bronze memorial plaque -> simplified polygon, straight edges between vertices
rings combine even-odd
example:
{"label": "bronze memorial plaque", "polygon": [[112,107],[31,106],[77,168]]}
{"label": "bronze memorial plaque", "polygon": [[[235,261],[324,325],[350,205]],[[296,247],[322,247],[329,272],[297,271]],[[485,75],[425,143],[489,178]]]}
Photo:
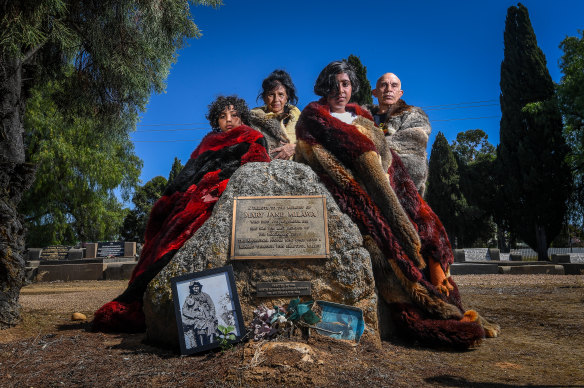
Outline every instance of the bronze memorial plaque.
{"label": "bronze memorial plaque", "polygon": [[258,196],[256,197],[238,197],[234,198],[231,249],[231,259],[290,259],[313,258],[329,258],[328,228],[327,223],[326,200],[324,196]]}
{"label": "bronze memorial plaque", "polygon": [[256,297],[282,297],[303,296],[307,296],[311,295],[311,285],[310,281],[295,281],[291,282],[258,282],[256,288]]}

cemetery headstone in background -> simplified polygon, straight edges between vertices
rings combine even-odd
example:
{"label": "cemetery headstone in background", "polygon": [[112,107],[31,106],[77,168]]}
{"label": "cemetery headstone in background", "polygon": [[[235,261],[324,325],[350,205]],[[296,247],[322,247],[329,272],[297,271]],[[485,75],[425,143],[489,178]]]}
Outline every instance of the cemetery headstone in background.
{"label": "cemetery headstone in background", "polygon": [[84,250],[81,248],[74,248],[70,249],[67,256],[67,260],[82,260],[84,255]]}
{"label": "cemetery headstone in background", "polygon": [[522,261],[522,256],[521,254],[511,253],[509,256],[510,261]]}
{"label": "cemetery headstone in background", "polygon": [[119,257],[124,256],[124,250],[125,244],[122,240],[122,242],[99,242],[97,249],[97,257],[109,257],[107,256]]}
{"label": "cemetery headstone in background", "polygon": [[41,258],[42,248],[28,248],[28,260],[40,260]]}
{"label": "cemetery headstone in background", "polygon": [[454,249],[454,262],[465,262],[465,253],[464,249]]}
{"label": "cemetery headstone in background", "polygon": [[488,248],[488,255],[490,258],[490,260],[499,261],[500,261],[500,253],[499,249],[495,248]]}
{"label": "cemetery headstone in background", "polygon": [[68,253],[72,246],[60,245],[51,245],[42,249],[40,256],[40,260],[66,260]]}

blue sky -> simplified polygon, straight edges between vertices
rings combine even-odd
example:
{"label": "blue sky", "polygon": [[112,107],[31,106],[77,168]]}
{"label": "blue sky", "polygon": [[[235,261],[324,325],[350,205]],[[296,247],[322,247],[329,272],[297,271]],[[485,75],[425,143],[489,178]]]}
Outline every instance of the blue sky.
{"label": "blue sky", "polygon": [[[190,40],[188,47],[181,50],[167,80],[166,92],[152,97],[132,137],[137,155],[144,161],[141,178],[143,184],[158,175],[167,177],[175,155],[185,163],[200,140],[210,129],[205,117],[208,105],[218,94],[236,94],[245,99],[251,108],[261,104],[256,98],[263,80],[273,69],[282,68],[290,73],[298,91],[300,109],[317,98],[313,92],[314,82],[321,69],[331,61],[357,55],[367,68],[367,74],[372,86],[380,75],[386,72],[396,73],[402,81],[403,97],[409,104],[423,107],[430,118],[433,128],[428,145],[428,154],[438,131],[442,131],[450,142],[458,132],[477,128],[484,129],[493,145],[498,143],[500,114],[499,99],[500,66],[503,58],[503,34],[507,8],[518,3],[504,0],[478,1],[310,1],[283,2],[277,1],[246,1],[224,0],[224,5],[216,9],[205,7],[192,7],[193,18],[203,33],[202,38]],[[562,76],[557,62],[563,53],[558,46],[566,36],[576,36],[579,29],[584,29],[584,0],[526,1],[521,2],[528,8],[539,46],[544,52],[552,79],[558,83]]]}

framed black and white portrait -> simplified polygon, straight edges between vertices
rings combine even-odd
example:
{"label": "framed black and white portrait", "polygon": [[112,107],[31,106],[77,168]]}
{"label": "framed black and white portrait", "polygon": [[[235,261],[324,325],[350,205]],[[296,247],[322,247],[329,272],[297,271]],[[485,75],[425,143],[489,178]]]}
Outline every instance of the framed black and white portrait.
{"label": "framed black and white portrait", "polygon": [[233,270],[231,265],[180,276],[171,279],[172,290],[181,351],[181,354],[191,354],[217,347],[221,344],[237,342],[243,337],[245,333],[240,304],[234,280]]}

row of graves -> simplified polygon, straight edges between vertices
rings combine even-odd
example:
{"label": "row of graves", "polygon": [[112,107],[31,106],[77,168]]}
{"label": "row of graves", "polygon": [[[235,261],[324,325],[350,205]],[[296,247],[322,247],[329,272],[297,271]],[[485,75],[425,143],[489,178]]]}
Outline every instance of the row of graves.
{"label": "row of graves", "polygon": [[86,280],[116,280],[129,279],[137,260],[137,242],[114,241],[110,242],[84,243],[78,246],[58,245],[52,245],[42,248],[27,248],[26,275],[29,281],[57,281]]}
{"label": "row of graves", "polygon": [[454,249],[454,263],[450,269],[452,275],[481,274],[533,274],[578,275],[584,273],[584,263],[572,262],[570,254],[550,254],[550,262],[545,262],[537,261],[536,252],[531,256],[524,257],[519,251],[512,251],[506,254],[502,254],[498,248],[482,248],[480,249]]}

